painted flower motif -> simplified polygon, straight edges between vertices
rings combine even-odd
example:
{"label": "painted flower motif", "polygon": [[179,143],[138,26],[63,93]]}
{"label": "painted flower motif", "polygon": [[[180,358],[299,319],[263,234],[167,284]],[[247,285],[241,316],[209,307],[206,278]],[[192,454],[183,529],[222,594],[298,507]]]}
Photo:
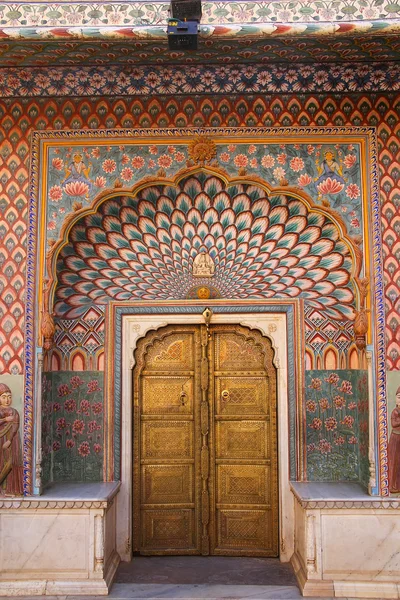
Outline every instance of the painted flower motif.
{"label": "painted flower motif", "polygon": [[88,194],[89,188],[88,184],[85,183],[80,181],[75,181],[67,183],[64,187],[64,192],[70,196],[84,196]]}
{"label": "painted flower motif", "polygon": [[117,164],[116,166],[116,161],[112,159],[105,159],[102,164],[102,167],[103,171],[109,174],[110,174],[116,171]]}
{"label": "painted flower motif", "polygon": [[357,404],[354,402],[352,402],[348,404],[348,409],[351,410],[355,410],[357,408]]}
{"label": "painted flower motif", "polygon": [[60,417],[62,418],[57,419],[56,424],[58,432],[59,431],[66,429],[67,425],[66,419],[64,417]]}
{"label": "painted flower motif", "polygon": [[314,443],[312,443],[307,445],[307,452],[312,452],[316,450],[316,444]]}
{"label": "painted flower motif", "polygon": [[336,395],[333,399],[336,409],[342,409],[345,405],[346,403],[344,397],[339,395]]}
{"label": "painted flower motif", "polygon": [[97,421],[95,420],[91,421],[90,420],[87,424],[88,433],[92,433],[98,429]]}
{"label": "painted flower motif", "polygon": [[306,174],[303,174],[299,176],[298,181],[298,185],[302,186],[300,187],[305,187],[311,183],[312,181],[312,179],[310,175]]}
{"label": "painted flower motif", "polygon": [[102,450],[102,448],[100,444],[96,443],[93,445],[93,449],[96,454],[99,454]]}
{"label": "painted flower motif", "polygon": [[317,407],[316,402],[312,400],[308,400],[306,403],[306,410],[309,412],[313,413],[315,412]]}
{"label": "painted flower motif", "polygon": [[185,157],[184,153],[179,151],[178,153],[177,151],[174,157],[176,162],[179,163],[180,163],[184,162],[185,158]]}
{"label": "painted flower motif", "polygon": [[156,165],[155,161],[153,159],[149,159],[148,163],[148,167],[149,169],[153,169]]}
{"label": "painted flower motif", "polygon": [[101,402],[97,402],[99,403],[94,403],[92,406],[92,410],[94,414],[101,414],[103,410],[103,407]]}
{"label": "painted flower motif", "polygon": [[50,230],[55,230],[56,228],[56,222],[53,220],[52,220],[48,222],[47,227]]}
{"label": "painted flower motif", "polygon": [[277,162],[282,165],[286,163],[287,155],[284,153],[282,153],[277,156]]}
{"label": "painted flower motif", "polygon": [[56,157],[57,158],[53,158],[52,163],[53,168],[54,168],[59,171],[60,171],[63,169],[64,165],[64,161],[60,158]]}
{"label": "painted flower motif", "polygon": [[312,389],[319,390],[321,390],[322,382],[322,380],[318,378],[312,378],[311,383],[308,387]]}
{"label": "painted flower motif", "polygon": [[67,449],[70,449],[74,447],[75,446],[75,442],[74,439],[67,439],[66,441],[66,445]]}
{"label": "painted flower motif", "polygon": [[329,418],[325,419],[325,429],[328,431],[332,431],[337,428],[337,422],[336,418],[332,417],[327,417]]}
{"label": "painted flower motif", "polygon": [[58,396],[60,397],[68,395],[70,392],[70,390],[67,384],[60,384],[58,387]]}
{"label": "painted flower motif", "polygon": [[126,182],[131,180],[133,176],[133,172],[131,168],[127,167],[125,167],[121,172],[121,179]]}
{"label": "painted flower motif", "polygon": [[255,145],[254,144],[250,144],[248,150],[248,154],[251,155],[255,153],[257,149]]}
{"label": "painted flower motif", "polygon": [[169,168],[173,162],[171,157],[165,153],[158,158],[157,162],[159,166],[165,168]]}
{"label": "painted flower motif", "polygon": [[341,422],[341,423],[350,429],[353,427],[354,421],[354,417],[353,417],[350,415],[346,415]]}
{"label": "painted flower motif", "polygon": [[334,441],[334,444],[339,446],[344,444],[345,442],[345,438],[342,436],[337,436]]}
{"label": "painted flower motif", "polygon": [[80,404],[80,411],[84,414],[88,416],[90,413],[90,408],[91,406],[89,400],[85,400],[87,399],[83,400],[82,400]]}
{"label": "painted flower motif", "polygon": [[58,441],[54,441],[52,445],[53,452],[54,451],[56,451],[60,450],[61,446],[61,443]]}
{"label": "painted flower motif", "polygon": [[360,223],[358,219],[357,218],[353,218],[351,221],[351,225],[355,228],[359,228],[360,227]]}
{"label": "painted flower motif", "polygon": [[329,383],[329,384],[336,385],[339,380],[339,376],[335,373],[331,373],[326,379],[325,377],[325,381]]}
{"label": "painted flower motif", "polygon": [[81,443],[78,449],[80,456],[85,457],[89,455],[90,453],[90,448],[89,443],[85,441]]}
{"label": "painted flower motif", "polygon": [[314,153],[315,149],[316,148],[312,145],[308,145],[307,147],[307,151],[308,155],[312,155]]}
{"label": "painted flower motif", "polygon": [[261,165],[266,168],[271,168],[274,166],[275,162],[275,158],[269,154],[264,156],[261,159]]}
{"label": "painted flower motif", "polygon": [[101,391],[97,380],[90,380],[87,385],[87,389],[88,393],[91,393],[97,391]]}
{"label": "painted flower motif", "polygon": [[232,153],[236,150],[236,146],[235,144],[231,144],[229,145],[228,146],[228,151]]}
{"label": "painted flower motif", "polygon": [[153,145],[151,145],[150,144],[149,149],[150,154],[155,155],[159,154],[158,153],[158,149],[157,146]]}
{"label": "painted flower motif", "polygon": [[304,162],[302,158],[298,157],[293,157],[290,162],[290,166],[293,171],[298,172],[304,169]]}
{"label": "painted flower motif", "polygon": [[238,154],[234,159],[234,163],[236,167],[246,167],[248,164],[248,157],[244,154]]}
{"label": "painted flower motif", "polygon": [[343,380],[340,388],[338,388],[340,392],[342,392],[346,394],[351,395],[353,394],[352,389],[352,385],[350,381],[344,380]]}
{"label": "painted flower motif", "polygon": [[328,178],[321,182],[317,187],[318,190],[320,194],[335,194],[339,193],[343,190],[344,186],[345,185],[335,180],[328,177]]}
{"label": "painted flower motif", "polygon": [[134,156],[132,159],[131,163],[133,168],[135,169],[139,169],[144,167],[145,163],[143,157],[139,156]]}
{"label": "painted flower motif", "polygon": [[309,425],[309,427],[315,430],[321,430],[322,428],[322,419],[315,417]]}
{"label": "painted flower motif", "polygon": [[105,177],[103,176],[98,176],[97,178],[96,176],[95,183],[96,187],[100,188],[104,188],[106,185],[107,181]]}
{"label": "painted flower motif", "polygon": [[273,174],[275,178],[278,182],[285,177],[286,172],[284,171],[286,170],[281,167],[278,167],[274,169]]}
{"label": "painted flower motif", "polygon": [[323,454],[327,454],[331,452],[332,451],[332,447],[330,442],[329,442],[325,439],[321,439],[319,442],[318,447],[321,453]]}
{"label": "painted flower motif", "polygon": [[62,199],[63,191],[61,187],[57,185],[55,185],[50,188],[49,192],[49,196],[50,200],[54,202],[58,202]]}
{"label": "painted flower motif", "polygon": [[72,376],[70,380],[70,385],[72,389],[75,389],[79,387],[84,384],[84,381],[78,376]]}
{"label": "painted flower motif", "polygon": [[347,168],[349,169],[356,163],[357,159],[356,155],[351,154],[347,154],[344,159],[343,162],[346,167]]}
{"label": "painted flower motif", "polygon": [[52,410],[53,412],[57,412],[61,409],[61,405],[58,403],[53,403],[52,408]]}
{"label": "painted flower motif", "polygon": [[71,413],[75,411],[77,407],[76,402],[74,399],[69,399],[65,401],[64,405],[64,409],[65,409],[67,413]]}
{"label": "painted flower motif", "polygon": [[128,164],[130,161],[130,159],[128,155],[127,154],[123,154],[121,158],[121,164],[124,165]]}
{"label": "painted flower motif", "polygon": [[251,168],[256,168],[258,167],[258,163],[257,158],[253,158],[250,160],[250,164]]}
{"label": "painted flower motif", "polygon": [[360,195],[360,190],[357,184],[352,183],[348,185],[346,189],[346,196],[351,199],[355,199],[359,197]]}
{"label": "painted flower motif", "polygon": [[72,431],[77,434],[82,434],[84,431],[85,425],[84,421],[80,419],[77,419],[73,422],[72,427]]}
{"label": "painted flower motif", "polygon": [[352,437],[349,437],[348,442],[349,444],[353,444],[353,445],[358,443],[358,439],[354,436],[350,436]]}
{"label": "painted flower motif", "polygon": [[221,153],[220,158],[221,161],[226,163],[229,162],[230,158],[231,158],[229,153],[225,152],[223,153]]}
{"label": "painted flower motif", "polygon": [[98,159],[100,156],[100,151],[99,147],[95,147],[97,148],[92,149],[91,154],[92,157]]}
{"label": "painted flower motif", "polygon": [[319,405],[321,410],[323,411],[328,409],[330,406],[329,402],[327,398],[321,398],[319,401]]}
{"label": "painted flower motif", "polygon": [[174,153],[175,155],[176,150],[175,146],[172,145],[168,145],[167,149],[168,153],[173,155]]}

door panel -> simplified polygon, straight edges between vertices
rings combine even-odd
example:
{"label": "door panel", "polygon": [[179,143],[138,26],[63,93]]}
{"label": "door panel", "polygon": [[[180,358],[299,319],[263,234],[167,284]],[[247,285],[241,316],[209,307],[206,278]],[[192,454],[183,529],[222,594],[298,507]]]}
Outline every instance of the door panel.
{"label": "door panel", "polygon": [[169,328],[162,333],[154,332],[139,343],[137,351],[138,366],[135,370],[134,384],[140,392],[135,395],[135,419],[134,438],[135,448],[139,455],[135,457],[134,517],[141,525],[135,529],[134,548],[144,554],[199,554],[200,492],[198,477],[200,466],[200,455],[196,432],[199,420],[198,377],[195,366],[199,363],[198,341],[199,333],[197,328],[180,330]]}
{"label": "door panel", "polygon": [[215,495],[214,520],[211,526],[216,528],[212,553],[226,555],[243,555],[274,556],[278,554],[276,434],[271,428],[271,415],[276,413],[275,372],[272,363],[272,350],[259,335],[239,326],[234,326],[230,332],[228,326],[213,326],[211,350],[214,368],[212,389],[214,397],[210,399],[214,406],[215,464]]}
{"label": "door panel", "polygon": [[208,329],[204,326],[169,326],[160,331],[151,333],[138,343],[134,376],[135,402],[134,445],[134,549],[144,554],[201,554],[278,556],[276,414],[276,373],[272,363],[273,352],[270,342],[258,333],[237,325],[214,325]]}

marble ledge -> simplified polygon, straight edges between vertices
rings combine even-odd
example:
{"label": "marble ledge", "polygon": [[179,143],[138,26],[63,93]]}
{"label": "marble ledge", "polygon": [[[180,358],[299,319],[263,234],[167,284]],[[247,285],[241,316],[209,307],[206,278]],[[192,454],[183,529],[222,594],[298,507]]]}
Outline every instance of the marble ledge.
{"label": "marble ledge", "polygon": [[290,482],[291,489],[296,499],[303,508],[308,509],[358,508],[369,509],[400,509],[400,497],[393,497],[371,496],[359,483],[311,482]]}
{"label": "marble ledge", "polygon": [[45,490],[41,496],[11,497],[0,497],[0,509],[52,508],[56,509],[71,508],[75,509],[86,508],[106,508],[110,507],[120,487],[120,482],[110,482],[108,483],[61,483],[55,484]]}

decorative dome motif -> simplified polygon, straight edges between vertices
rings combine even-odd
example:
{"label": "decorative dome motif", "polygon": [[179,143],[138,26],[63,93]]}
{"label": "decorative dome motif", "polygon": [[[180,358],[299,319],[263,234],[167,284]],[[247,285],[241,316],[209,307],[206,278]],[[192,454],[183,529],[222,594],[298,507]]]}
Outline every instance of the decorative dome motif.
{"label": "decorative dome motif", "polygon": [[[79,317],[91,304],[105,304],[111,300],[125,300],[184,299],[195,286],[212,284],[223,298],[235,299],[254,298],[304,298],[309,304],[335,319],[354,318],[354,295],[350,284],[353,262],[348,243],[342,240],[337,225],[318,209],[310,209],[301,201],[286,195],[267,196],[263,188],[248,184],[227,185],[215,176],[201,173],[181,181],[178,187],[161,185],[144,188],[134,197],[125,196],[105,201],[95,214],[85,216],[72,227],[68,243],[59,254],[57,265],[58,283],[55,308],[57,314],[69,319]],[[207,252],[216,265],[212,279],[193,277],[193,261],[200,252]]]}

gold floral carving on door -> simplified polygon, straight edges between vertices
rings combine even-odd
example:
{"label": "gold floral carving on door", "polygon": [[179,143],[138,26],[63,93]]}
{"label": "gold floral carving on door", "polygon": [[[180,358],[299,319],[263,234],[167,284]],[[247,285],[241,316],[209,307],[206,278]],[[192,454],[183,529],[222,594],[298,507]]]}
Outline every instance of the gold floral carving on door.
{"label": "gold floral carving on door", "polygon": [[175,325],[153,331],[139,341],[135,354],[134,385],[134,550],[146,555],[175,554],[278,556],[278,492],[277,469],[276,380],[271,342],[259,332],[239,325]]}

